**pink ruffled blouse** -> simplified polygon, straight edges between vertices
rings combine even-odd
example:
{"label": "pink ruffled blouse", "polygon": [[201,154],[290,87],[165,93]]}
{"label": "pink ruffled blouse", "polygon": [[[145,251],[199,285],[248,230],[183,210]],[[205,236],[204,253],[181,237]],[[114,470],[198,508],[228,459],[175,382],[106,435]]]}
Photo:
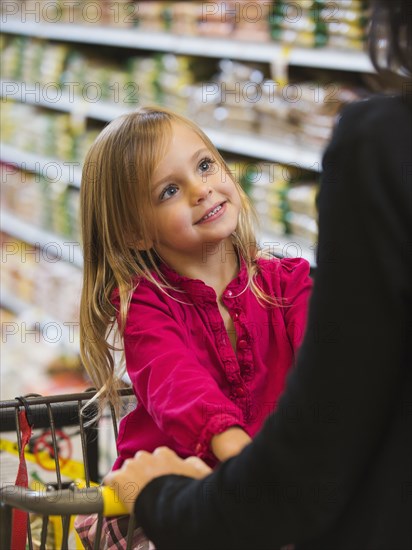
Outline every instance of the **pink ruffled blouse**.
{"label": "pink ruffled blouse", "polygon": [[[309,275],[309,264],[303,259],[258,259],[259,272],[255,281],[268,295],[284,299],[284,307],[262,305],[247,286],[247,271],[243,262],[237,277],[225,288],[223,301],[233,320],[237,338],[236,353],[232,347],[217,304],[215,291],[201,281],[187,278],[162,265],[162,270],[168,281],[183,292],[168,291],[167,295],[149,281],[141,280],[133,293],[124,334],[124,345],[127,371],[133,384],[138,404],[121,422],[117,444],[119,453],[114,469],[119,468],[125,459],[131,457],[139,450],[153,451],[158,446],[168,446],[182,457],[197,455],[213,466],[217,461],[210,450],[210,439],[232,426],[241,426],[252,438],[261,427],[268,414],[276,408],[276,403],[284,388],[286,376],[293,363],[305,329],[308,301],[312,285]],[[113,301],[118,308],[118,298]]]}

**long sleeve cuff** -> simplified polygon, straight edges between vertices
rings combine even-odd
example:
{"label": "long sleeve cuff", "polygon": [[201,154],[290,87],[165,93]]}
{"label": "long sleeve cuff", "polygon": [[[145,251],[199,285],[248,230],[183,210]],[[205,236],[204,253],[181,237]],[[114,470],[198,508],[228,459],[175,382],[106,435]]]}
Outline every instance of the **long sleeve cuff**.
{"label": "long sleeve cuff", "polygon": [[231,414],[223,413],[225,414],[216,414],[210,418],[202,430],[199,440],[195,445],[194,450],[194,454],[204,460],[216,460],[216,458],[213,454],[210,447],[212,437],[222,433],[231,427],[238,426],[245,429],[245,424],[239,417]]}

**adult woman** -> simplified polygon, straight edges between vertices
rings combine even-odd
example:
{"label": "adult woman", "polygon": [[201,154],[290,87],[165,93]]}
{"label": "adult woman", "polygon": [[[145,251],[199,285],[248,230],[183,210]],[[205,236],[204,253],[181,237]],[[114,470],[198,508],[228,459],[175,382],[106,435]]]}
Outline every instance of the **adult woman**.
{"label": "adult woman", "polygon": [[[411,81],[406,79],[399,96],[378,97],[349,106],[342,115],[324,159],[323,179],[319,200],[319,258],[306,336],[295,368],[277,410],[253,442],[239,456],[222,464],[213,474],[196,481],[183,476],[201,477],[206,471],[196,459],[185,465],[165,449],[153,455],[140,455],[108,482],[120,485],[133,478],[141,491],[135,505],[136,517],[158,549],[175,548],[201,549],[234,548],[272,549],[293,541],[297,548],[324,550],[372,548],[376,550],[405,550],[412,547],[410,520],[412,516],[412,407],[412,348],[406,338],[412,322],[411,223],[412,217],[411,167],[412,131]],[[378,66],[382,61],[379,47],[384,32],[387,38],[386,64],[410,78],[412,71],[412,14],[408,0],[375,0],[371,34],[372,58]],[[170,473],[184,474],[179,476],[163,476]]]}

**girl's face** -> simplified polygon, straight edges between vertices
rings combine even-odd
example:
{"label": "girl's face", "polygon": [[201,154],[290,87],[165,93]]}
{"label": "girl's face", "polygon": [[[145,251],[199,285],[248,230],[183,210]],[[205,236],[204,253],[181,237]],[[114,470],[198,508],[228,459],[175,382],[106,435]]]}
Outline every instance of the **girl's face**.
{"label": "girl's face", "polygon": [[240,196],[234,182],[196,132],[182,124],[172,123],[170,142],[163,157],[154,172],[151,185],[151,196],[153,208],[153,224],[156,229],[156,236],[153,241],[153,246],[163,259],[172,267],[176,269],[197,258],[204,258],[212,247],[226,240],[231,248],[231,234],[236,230],[241,204]]}

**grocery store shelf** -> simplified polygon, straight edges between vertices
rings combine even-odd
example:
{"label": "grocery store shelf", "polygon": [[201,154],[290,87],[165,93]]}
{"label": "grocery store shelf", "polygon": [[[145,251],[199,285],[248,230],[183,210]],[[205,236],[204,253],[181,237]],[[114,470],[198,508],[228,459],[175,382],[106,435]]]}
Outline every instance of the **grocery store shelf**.
{"label": "grocery store shelf", "polygon": [[319,172],[321,168],[322,153],[296,145],[286,144],[282,141],[271,140],[259,137],[255,135],[236,134],[203,127],[204,131],[218,149],[251,157],[284,164],[293,165],[299,168]]}
{"label": "grocery store shelf", "polygon": [[83,266],[83,260],[79,242],[65,238],[60,237],[43,229],[38,228],[20,219],[12,213],[2,209],[0,212],[0,226],[2,231],[34,246],[38,246],[41,250],[46,259],[50,257],[68,262],[80,268]]}
{"label": "grocery store shelf", "polygon": [[61,181],[76,187],[80,188],[81,176],[80,163],[77,161],[66,161],[44,157],[35,153],[24,151],[4,143],[0,143],[0,158],[1,162],[19,167],[20,169],[40,174],[44,177],[50,179],[54,182]]}
{"label": "grocery store shelf", "polygon": [[[227,132],[221,129],[215,129],[204,127],[202,128],[217,148],[229,152],[249,156],[268,161],[294,165],[300,168],[320,172],[322,152],[296,145],[286,144],[282,141],[271,140],[252,135]],[[104,121],[109,121],[134,109],[125,109],[106,102],[88,103],[79,97],[70,98],[63,92],[59,100],[51,102],[39,94],[38,99],[34,94],[16,95],[12,99],[30,104],[44,106],[48,108],[72,113],[78,115]],[[14,89],[18,91],[22,87],[20,82],[0,80],[0,86],[2,91]],[[1,155],[1,160],[16,163],[16,158],[20,158],[23,153],[13,150],[13,158],[8,158],[6,149]],[[43,165],[50,161],[33,156],[31,159],[32,165],[39,162]],[[76,185],[80,184],[81,175],[80,170],[74,172],[76,177],[72,183]],[[24,153],[25,163],[29,162],[28,154]]]}
{"label": "grocery store shelf", "polygon": [[175,35],[161,32],[146,32],[135,29],[121,29],[106,27],[53,23],[39,23],[9,18],[1,24],[3,33],[24,35],[54,40],[150,50],[205,57],[224,58],[231,58],[239,60],[274,63],[278,61],[286,65],[291,65],[360,72],[375,72],[367,55],[362,52],[346,50],[291,48],[275,42],[257,43],[228,39],[194,36]]}
{"label": "grocery store shelf", "polygon": [[88,101],[79,95],[69,94],[62,91],[56,90],[56,97],[52,100],[47,98],[47,95],[37,82],[38,91],[26,92],[26,87],[35,91],[35,84],[32,85],[13,80],[6,80],[0,79],[0,97],[5,101],[10,100],[28,104],[40,106],[52,110],[70,113],[76,117],[83,117],[108,122],[121,115],[135,110],[136,106],[133,108],[123,108],[115,103],[110,103],[103,101]]}

